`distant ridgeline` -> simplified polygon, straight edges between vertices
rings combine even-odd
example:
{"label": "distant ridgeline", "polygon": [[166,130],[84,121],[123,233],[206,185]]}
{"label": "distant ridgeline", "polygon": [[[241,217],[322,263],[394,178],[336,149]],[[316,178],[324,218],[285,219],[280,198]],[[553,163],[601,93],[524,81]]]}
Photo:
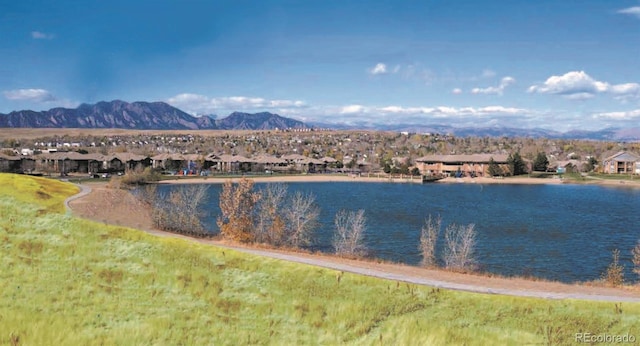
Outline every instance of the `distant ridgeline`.
{"label": "distant ridgeline", "polygon": [[64,108],[54,108],[47,111],[38,112],[29,110],[15,111],[8,114],[0,114],[0,128],[109,128],[163,130],[202,129],[241,130],[306,129],[311,127],[300,121],[265,112],[252,114],[247,113],[235,112],[225,118],[217,119],[207,116],[196,117],[162,102],[135,102],[131,103],[117,100],[109,102],[99,102],[93,105],[83,104],[74,109]]}

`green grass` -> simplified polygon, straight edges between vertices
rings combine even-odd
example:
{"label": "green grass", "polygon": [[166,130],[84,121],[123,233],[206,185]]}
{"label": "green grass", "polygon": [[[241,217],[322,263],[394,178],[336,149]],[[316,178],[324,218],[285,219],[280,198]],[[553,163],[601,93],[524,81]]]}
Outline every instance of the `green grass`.
{"label": "green grass", "polygon": [[[640,339],[640,304],[623,304],[621,313],[614,304],[567,300],[557,301],[455,292],[377,279],[255,256],[176,239],[154,237],[139,231],[82,220],[60,213],[61,208],[54,205],[76,191],[75,187],[58,181],[0,174],[0,345],[70,345],[117,344],[122,345],[279,344],[494,344],[573,343],[576,332],[623,334],[630,333]],[[52,197],[41,199],[39,190]]]}
{"label": "green grass", "polygon": [[590,176],[600,179],[613,180],[623,180],[634,181],[638,181],[640,180],[640,176],[636,175],[626,174],[605,174],[599,173],[597,174],[590,174]]}

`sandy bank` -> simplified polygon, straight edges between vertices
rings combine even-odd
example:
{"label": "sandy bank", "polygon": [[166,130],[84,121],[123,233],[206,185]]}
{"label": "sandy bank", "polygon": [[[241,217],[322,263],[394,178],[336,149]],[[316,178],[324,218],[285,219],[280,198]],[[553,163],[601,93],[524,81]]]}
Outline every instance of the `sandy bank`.
{"label": "sandy bank", "polygon": [[[380,174],[361,175],[317,174],[310,174],[306,175],[285,175],[263,176],[247,176],[245,177],[259,183],[270,182],[358,182],[391,183],[422,183],[420,177],[402,177],[390,178]],[[525,177],[511,177],[507,178],[445,178],[435,183],[458,183],[481,184],[562,184],[563,180],[555,178],[549,178],[545,179]],[[230,178],[217,176],[215,177],[186,177],[173,180],[164,180],[158,183],[165,184],[211,183],[223,183]],[[241,179],[240,177],[232,177],[231,180],[235,182]]]}

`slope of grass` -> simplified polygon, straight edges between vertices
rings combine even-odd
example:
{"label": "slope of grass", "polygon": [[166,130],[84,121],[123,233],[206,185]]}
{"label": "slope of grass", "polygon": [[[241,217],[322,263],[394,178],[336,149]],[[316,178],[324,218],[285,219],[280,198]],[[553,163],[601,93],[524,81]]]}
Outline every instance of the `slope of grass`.
{"label": "slope of grass", "polygon": [[50,179],[38,177],[29,177],[18,175],[0,173],[0,197],[5,197],[9,196],[18,201],[36,205],[44,212],[64,212],[64,207],[63,202],[65,198],[78,192],[78,188],[74,185]]}
{"label": "slope of grass", "polygon": [[[555,301],[454,292],[377,279],[249,255],[176,239],[157,238],[139,231],[81,220],[59,213],[51,200],[61,201],[76,190],[62,183],[26,177],[0,176],[1,181],[12,181],[9,187],[3,185],[0,195],[0,344],[56,345],[127,344],[161,345],[168,344],[423,344],[500,344],[573,343],[577,332],[622,334],[631,333],[640,339],[640,304],[621,304],[574,301]],[[37,191],[43,191],[53,197],[43,200]]]}

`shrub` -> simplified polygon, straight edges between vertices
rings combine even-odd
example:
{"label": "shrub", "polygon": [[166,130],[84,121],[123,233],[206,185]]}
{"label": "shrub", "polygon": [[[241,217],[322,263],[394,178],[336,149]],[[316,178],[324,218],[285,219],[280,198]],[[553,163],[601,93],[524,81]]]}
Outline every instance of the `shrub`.
{"label": "shrub", "polygon": [[262,243],[266,243],[277,246],[284,243],[285,224],[281,214],[284,208],[285,199],[287,194],[287,186],[281,183],[273,184],[269,183],[261,192],[261,199],[257,206],[256,224],[254,230],[255,241]]}
{"label": "shrub", "polygon": [[201,206],[207,195],[208,185],[198,184],[181,187],[168,194],[159,194],[155,185],[146,186],[144,189],[137,190],[137,195],[139,199],[151,207],[151,216],[155,227],[162,230],[193,236],[205,236],[209,234],[204,228],[201,221],[201,217],[203,213]]}
{"label": "shrub", "polygon": [[120,178],[120,182],[125,185],[131,186],[132,185],[141,185],[160,180],[160,175],[157,171],[150,167],[147,167],[143,169],[138,165],[135,169],[128,172]]}
{"label": "shrub", "polygon": [[364,215],[364,210],[361,209],[357,211],[358,212],[342,210],[337,213],[334,220],[335,230],[333,244],[336,254],[344,256],[363,256],[366,252],[366,247],[364,244],[364,233],[366,229],[366,219]]}
{"label": "shrub", "polygon": [[640,276],[640,240],[632,250],[632,262],[634,266],[633,271],[633,272],[639,276]]}
{"label": "shrub", "polygon": [[472,271],[476,269],[475,253],[476,237],[475,224],[470,224],[466,226],[459,226],[454,224],[447,227],[445,231],[445,246],[444,263],[446,268],[455,271]]}
{"label": "shrub", "polygon": [[311,242],[313,233],[318,225],[318,219],[320,211],[318,207],[315,203],[315,197],[311,194],[304,194],[298,191],[289,199],[284,210],[284,218],[287,224],[286,228],[287,244],[294,247],[308,246]]}
{"label": "shrub", "polygon": [[614,287],[618,287],[624,284],[624,266],[619,264],[619,250],[615,249],[612,253],[612,262],[607,268],[605,272],[602,276],[602,280],[609,285]]}
{"label": "shrub", "polygon": [[434,267],[437,265],[436,254],[436,248],[437,242],[441,229],[441,218],[439,217],[434,220],[430,214],[429,217],[425,222],[421,230],[420,244],[419,248],[421,251],[423,259],[422,260],[422,266],[427,267]]}

